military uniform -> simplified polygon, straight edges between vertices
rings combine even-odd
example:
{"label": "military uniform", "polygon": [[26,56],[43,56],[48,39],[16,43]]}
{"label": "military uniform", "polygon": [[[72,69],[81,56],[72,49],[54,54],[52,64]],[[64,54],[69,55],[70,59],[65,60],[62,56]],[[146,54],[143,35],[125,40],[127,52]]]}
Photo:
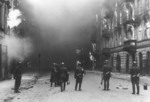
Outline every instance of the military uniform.
{"label": "military uniform", "polygon": [[57,73],[56,75],[57,71],[56,66],[54,66],[51,71],[51,77],[50,81],[51,83],[51,88],[52,86],[52,85],[54,82],[56,87],[56,81]]}
{"label": "military uniform", "polygon": [[131,94],[135,94],[135,84],[137,88],[137,94],[139,94],[139,89],[140,89],[139,85],[140,77],[139,79],[140,74],[140,70],[136,65],[132,65],[134,66],[130,69],[131,78],[132,86],[133,93]]}
{"label": "military uniform", "polygon": [[74,76],[75,80],[76,78],[75,90],[77,90],[77,87],[79,83],[79,91],[81,91],[81,86],[83,77],[85,73],[84,69],[80,66],[79,65],[76,69]]}
{"label": "military uniform", "polygon": [[103,79],[102,79],[104,82],[104,90],[109,90],[109,82],[111,75],[111,67],[107,64],[106,63],[103,67]]}
{"label": "military uniform", "polygon": [[23,64],[19,63],[16,68],[14,72],[15,86],[14,85],[15,90],[14,88],[15,93],[19,93],[19,91],[18,91],[21,84],[22,72],[22,65]]}
{"label": "military uniform", "polygon": [[65,90],[66,84],[66,83],[69,79],[69,74],[66,67],[62,66],[60,70],[60,75],[59,80],[61,91],[61,92]]}

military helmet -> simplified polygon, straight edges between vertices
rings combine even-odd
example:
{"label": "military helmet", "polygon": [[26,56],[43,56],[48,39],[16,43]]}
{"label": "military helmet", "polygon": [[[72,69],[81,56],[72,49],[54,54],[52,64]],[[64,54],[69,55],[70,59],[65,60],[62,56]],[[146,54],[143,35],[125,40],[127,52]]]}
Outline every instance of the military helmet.
{"label": "military helmet", "polygon": [[135,61],[133,61],[133,64],[137,64],[137,62]]}
{"label": "military helmet", "polygon": [[108,64],[108,60],[105,60],[104,64]]}
{"label": "military helmet", "polygon": [[18,64],[21,64],[23,62],[19,61]]}
{"label": "military helmet", "polygon": [[60,64],[64,65],[64,62],[63,62]]}
{"label": "military helmet", "polygon": [[136,66],[137,65],[137,61],[133,61],[133,66]]}

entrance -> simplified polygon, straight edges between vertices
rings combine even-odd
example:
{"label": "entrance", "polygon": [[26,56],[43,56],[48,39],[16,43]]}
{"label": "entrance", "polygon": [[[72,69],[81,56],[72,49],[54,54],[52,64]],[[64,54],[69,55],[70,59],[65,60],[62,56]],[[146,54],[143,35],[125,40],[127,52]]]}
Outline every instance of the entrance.
{"label": "entrance", "polygon": [[141,52],[139,54],[139,61],[140,73],[143,74],[143,56]]}
{"label": "entrance", "polygon": [[145,70],[146,74],[150,74],[150,52],[148,50],[147,54],[146,63]]}
{"label": "entrance", "polygon": [[121,72],[121,59],[119,54],[118,53],[116,60],[116,68],[118,72]]}
{"label": "entrance", "polygon": [[129,73],[129,55],[127,53],[126,58],[126,73]]}

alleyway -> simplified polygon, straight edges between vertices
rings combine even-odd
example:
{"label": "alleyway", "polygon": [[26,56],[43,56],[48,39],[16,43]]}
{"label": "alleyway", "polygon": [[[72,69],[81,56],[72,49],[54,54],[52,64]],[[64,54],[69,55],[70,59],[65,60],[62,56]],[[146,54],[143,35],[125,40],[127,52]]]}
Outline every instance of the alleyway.
{"label": "alleyway", "polygon": [[65,92],[60,92],[60,88],[58,87],[50,87],[49,80],[49,75],[46,75],[39,79],[35,85],[34,86],[34,87],[27,90],[23,90],[19,95],[14,98],[11,102],[149,102],[150,98],[150,91],[148,90],[143,90],[142,84],[141,86],[141,90],[140,95],[132,95],[131,86],[131,85],[129,82],[129,81],[117,79],[112,78],[110,82],[110,91],[103,91],[103,86],[99,84],[101,79],[100,74],[96,74],[91,72],[87,72],[84,78],[83,82],[82,91],[74,91],[74,87],[75,81],[72,73],[70,73],[70,85],[68,85]]}

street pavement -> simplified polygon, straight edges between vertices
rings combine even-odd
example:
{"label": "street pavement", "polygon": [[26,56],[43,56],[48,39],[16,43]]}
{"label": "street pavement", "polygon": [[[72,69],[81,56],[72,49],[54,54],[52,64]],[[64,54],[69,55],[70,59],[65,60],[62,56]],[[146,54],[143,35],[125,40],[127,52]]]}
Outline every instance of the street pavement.
{"label": "street pavement", "polygon": [[[20,95],[15,93],[14,95],[14,86],[15,80],[13,79],[8,79],[10,80],[6,80],[0,81],[0,89],[1,87],[0,92],[0,102],[11,102],[12,99],[18,95]],[[35,79],[37,75],[38,74],[32,73],[25,73],[27,74],[23,74],[22,79],[21,85],[20,88],[21,91],[32,87],[33,86],[29,85],[27,84],[31,84],[35,83],[33,82]]]}
{"label": "street pavement", "polygon": [[[113,72],[111,73],[111,77],[117,79],[130,81],[130,74],[121,73]],[[150,86],[150,76],[140,76],[140,84],[145,85],[143,84],[148,84],[146,85]],[[91,72],[96,74],[100,74],[103,72],[99,71],[88,71],[86,72]]]}
{"label": "street pavement", "polygon": [[100,84],[101,78],[101,72],[93,71],[86,71],[86,73],[84,77],[82,87],[82,91],[74,91],[75,81],[73,73],[70,73],[70,83],[71,84],[67,85],[66,90],[65,92],[60,92],[60,87],[50,87],[50,81],[49,83],[50,75],[51,74],[48,74],[38,79],[38,81],[33,86],[33,87],[26,90],[21,90],[21,93],[17,94],[13,99],[8,98],[12,101],[4,101],[7,102],[149,102],[150,98],[150,90],[148,85],[148,90],[144,90],[142,84],[140,84],[140,95],[132,95],[132,89],[130,81],[128,81],[128,78],[130,77],[126,77],[127,80],[123,79],[120,78],[121,75],[124,76],[126,75],[122,74],[124,75],[120,74],[112,73],[112,77],[110,80],[110,91],[103,91],[103,85]]}

